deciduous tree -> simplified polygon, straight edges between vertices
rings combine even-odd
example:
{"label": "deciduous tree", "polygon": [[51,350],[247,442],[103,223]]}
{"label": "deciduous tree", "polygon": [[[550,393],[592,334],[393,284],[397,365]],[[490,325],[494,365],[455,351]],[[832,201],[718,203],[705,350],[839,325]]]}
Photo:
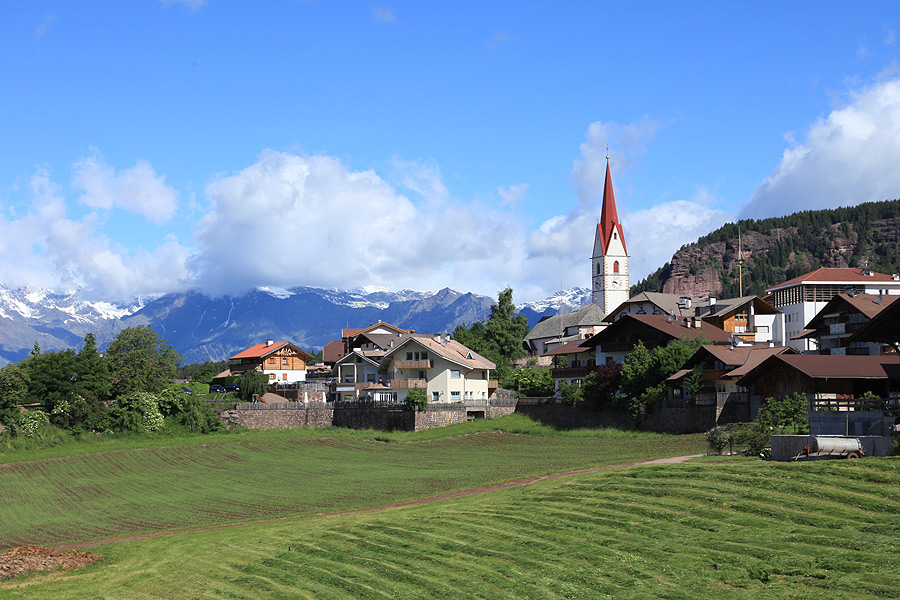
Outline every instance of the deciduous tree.
{"label": "deciduous tree", "polygon": [[182,357],[165,340],[161,338],[148,326],[143,325],[126,329],[119,333],[111,343],[105,355],[109,365],[113,394],[119,396],[141,391],[158,393],[175,377],[176,369]]}

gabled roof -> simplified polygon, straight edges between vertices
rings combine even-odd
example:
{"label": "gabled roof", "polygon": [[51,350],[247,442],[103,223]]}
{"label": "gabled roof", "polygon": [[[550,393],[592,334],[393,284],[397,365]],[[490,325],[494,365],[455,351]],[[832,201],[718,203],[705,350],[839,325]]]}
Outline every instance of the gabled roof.
{"label": "gabled roof", "polygon": [[711,312],[702,315],[703,318],[717,318],[724,317],[730,313],[735,311],[746,305],[752,304],[756,314],[778,314],[778,310],[756,295],[750,295],[736,298],[724,299],[718,299],[712,308]]}
{"label": "gabled roof", "polygon": [[570,327],[588,327],[599,326],[603,324],[604,314],[600,307],[595,304],[589,304],[572,313],[551,316],[543,319],[534,326],[524,339],[526,342],[534,339],[553,338],[559,337],[561,332],[565,335],[565,330]]}
{"label": "gabled roof", "polygon": [[492,370],[496,368],[495,364],[457,341],[448,337],[441,337],[441,341],[435,339],[436,336],[417,334],[406,336],[400,344],[396,346],[383,357],[382,364],[389,360],[394,353],[398,352],[410,343],[415,342],[422,346],[435,355],[454,363],[472,369],[479,369]]}
{"label": "gabled roof", "polygon": [[711,324],[698,319],[695,327],[686,325],[692,320],[664,315],[637,315],[629,314],[617,320],[604,330],[581,343],[582,347],[595,347],[612,340],[623,331],[633,327],[638,323],[662,333],[673,339],[679,339],[683,338],[694,339],[703,336],[708,342],[721,344],[730,343],[731,335],[727,332]]}
{"label": "gabled roof", "polygon": [[845,284],[879,282],[891,282],[895,281],[891,275],[869,271],[870,275],[858,268],[827,268],[823,267],[771,287],[765,291],[768,292],[804,283],[835,284]]}
{"label": "gabled roof", "polygon": [[265,358],[280,349],[288,346],[307,360],[313,356],[290,342],[274,342],[270,345],[265,343],[257,344],[229,358],[231,360],[250,358]]}
{"label": "gabled roof", "polygon": [[342,337],[345,338],[354,337],[359,335],[368,333],[380,328],[386,328],[392,330],[396,333],[400,333],[409,334],[414,333],[414,329],[403,329],[382,321],[364,328],[346,328],[342,330]]}
{"label": "gabled roof", "polygon": [[[609,314],[604,321],[611,322],[615,316],[624,310],[627,306],[645,303],[649,303],[658,308],[660,312],[666,315],[674,315],[683,317],[694,315],[697,307],[702,305],[706,300],[699,297],[657,292],[641,292],[628,300],[620,304],[618,308]],[[683,297],[689,297],[691,300],[691,308],[682,308],[679,303]]]}
{"label": "gabled roof", "polygon": [[878,342],[897,344],[900,340],[900,302],[893,302],[890,306],[884,309],[876,315],[865,325],[853,334],[850,338],[851,341]]}
{"label": "gabled roof", "polygon": [[618,231],[618,235],[627,256],[627,249],[621,224],[618,219],[609,165],[608,159],[607,165],[600,221],[597,226],[597,236],[600,241],[603,255],[607,254],[608,247],[614,231]]}
{"label": "gabled roof", "polygon": [[726,371],[722,377],[733,378],[740,377],[772,355],[784,353],[797,353],[791,348],[786,346],[774,347],[750,346],[740,346],[736,347],[716,345],[706,345],[696,351],[685,364],[685,368],[668,378],[669,381],[675,381],[692,372],[693,368],[704,360],[706,356],[710,356],[722,362]]}
{"label": "gabled roof", "polygon": [[865,356],[804,355],[786,353],[772,356],[749,371],[738,383],[743,386],[750,383],[772,369],[783,364],[811,378],[818,379],[892,379],[900,377],[900,355]]}
{"label": "gabled roof", "polygon": [[857,312],[863,314],[867,319],[871,319],[896,300],[900,299],[900,295],[888,295],[882,296],[871,294],[857,294],[853,296],[843,292],[836,295],[830,300],[825,305],[810,321],[806,326],[806,329],[816,330],[821,325],[826,315],[842,311]]}
{"label": "gabled roof", "polygon": [[576,339],[554,349],[546,352],[541,356],[552,356],[588,352],[590,349],[581,346],[582,339]]}
{"label": "gabled roof", "polygon": [[354,350],[346,355],[340,359],[335,363],[335,368],[339,365],[343,364],[352,358],[355,363],[357,357],[370,364],[378,368],[379,364],[378,360],[374,360],[373,357],[369,356],[362,352]]}

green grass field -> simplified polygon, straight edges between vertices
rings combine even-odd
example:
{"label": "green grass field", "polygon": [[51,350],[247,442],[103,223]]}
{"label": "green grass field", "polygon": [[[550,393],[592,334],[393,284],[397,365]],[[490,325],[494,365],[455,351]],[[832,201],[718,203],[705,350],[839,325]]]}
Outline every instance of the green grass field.
{"label": "green grass field", "polygon": [[[73,539],[194,524],[245,520],[271,514],[284,520],[102,545],[88,549],[109,559],[81,571],[35,574],[0,582],[0,598],[823,598],[896,598],[900,589],[900,461],[893,459],[780,464],[750,461],[628,467],[539,482],[531,485],[419,506],[336,515],[314,515],[341,508],[360,507],[546,472],[660,456],[702,452],[703,438],[578,432],[557,434],[539,427],[530,433],[469,435],[460,437],[402,436],[408,442],[374,442],[352,436],[322,439],[307,433],[174,447],[76,454],[0,466],[0,540],[40,533],[34,541],[53,542],[66,530]],[[43,504],[44,521],[36,510],[6,511],[15,493],[15,502]],[[239,470],[240,479],[215,466],[225,462]]]}

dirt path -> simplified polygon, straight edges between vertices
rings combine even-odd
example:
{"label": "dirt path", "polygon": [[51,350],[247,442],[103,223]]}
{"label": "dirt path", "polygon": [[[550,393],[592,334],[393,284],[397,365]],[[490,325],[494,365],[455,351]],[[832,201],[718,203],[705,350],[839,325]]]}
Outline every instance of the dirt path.
{"label": "dirt path", "polygon": [[326,517],[373,512],[386,509],[407,507],[428,504],[516,487],[521,487],[542,481],[618,468],[644,465],[681,463],[704,455],[691,455],[615,464],[548,474],[449,492],[432,496],[417,498],[373,506],[301,515],[297,515],[217,525],[211,525],[102,539],[73,543],[55,545],[51,546],[59,551],[87,548],[114,543],[189,533],[202,532],[258,524],[264,524],[296,519]]}

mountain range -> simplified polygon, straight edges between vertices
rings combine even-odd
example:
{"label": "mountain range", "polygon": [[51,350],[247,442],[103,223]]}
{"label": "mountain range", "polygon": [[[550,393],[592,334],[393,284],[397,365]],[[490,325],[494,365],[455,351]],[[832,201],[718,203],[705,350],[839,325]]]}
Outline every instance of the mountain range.
{"label": "mountain range", "polygon": [[[394,291],[366,288],[351,290],[330,290],[308,287],[286,289],[260,288],[239,296],[210,297],[198,291],[170,294],[150,299],[139,299],[124,305],[84,301],[77,294],[27,288],[11,289],[0,284],[0,365],[23,360],[37,343],[44,351],[79,348],[86,333],[94,333],[100,348],[105,347],[123,328],[148,325],[182,354],[184,364],[220,360],[268,338],[290,341],[307,350],[316,350],[340,336],[344,327],[363,327],[381,321],[425,333],[449,333],[459,324],[487,320],[495,298],[445,289],[435,292],[408,290]],[[519,309],[533,324],[546,315],[579,307],[590,299],[590,291],[584,287],[560,292],[544,300],[522,304]]]}

